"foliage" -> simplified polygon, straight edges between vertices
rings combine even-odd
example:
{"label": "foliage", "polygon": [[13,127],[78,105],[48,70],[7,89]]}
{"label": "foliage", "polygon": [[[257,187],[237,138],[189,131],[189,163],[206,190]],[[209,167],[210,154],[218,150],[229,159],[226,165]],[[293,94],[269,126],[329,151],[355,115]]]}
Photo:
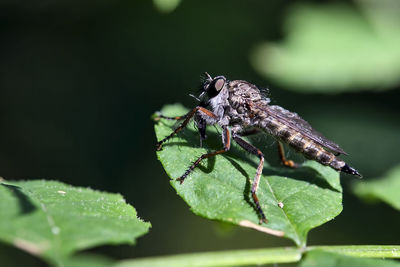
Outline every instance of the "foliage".
{"label": "foliage", "polygon": [[[134,243],[135,239],[147,232],[150,225],[137,218],[135,209],[126,203],[120,195],[95,191],[91,189],[75,187],[54,181],[37,180],[16,182],[3,180],[0,187],[0,214],[2,218],[0,225],[0,239],[47,261],[56,266],[91,266],[95,267],[112,266],[118,267],[149,266],[234,266],[300,262],[302,266],[399,266],[397,262],[370,258],[400,258],[400,246],[306,246],[306,237],[309,230],[336,216],[341,210],[342,193],[338,173],[311,161],[305,162],[300,170],[290,171],[265,163],[259,197],[269,220],[268,224],[258,225],[258,219],[249,195],[249,187],[257,162],[234,146],[230,152],[206,163],[192,174],[182,185],[174,180],[170,182],[180,196],[187,202],[195,213],[208,218],[254,228],[260,231],[276,235],[280,233],[296,242],[299,247],[255,249],[218,252],[210,252],[114,261],[97,255],[87,254],[73,254],[77,251],[103,244],[113,244]],[[168,174],[175,179],[188,167],[182,163],[189,162],[208,150],[192,145],[199,139],[192,124],[188,129],[171,140],[158,155]],[[398,167],[390,171],[387,178],[372,185],[367,184],[363,190],[374,188],[381,188],[377,192],[396,195],[383,190],[395,189],[394,183],[399,172]],[[162,120],[155,127],[159,139],[170,133],[176,123]],[[181,105],[169,105],[162,110],[165,115],[175,115],[187,112]],[[217,129],[211,129],[207,142],[212,149],[216,149],[219,142]]]}
{"label": "foliage", "polygon": [[219,252],[198,253],[146,258],[120,261],[116,263],[115,267],[158,266],[238,266],[258,265],[277,263],[284,263],[299,262],[305,254],[305,261],[301,260],[301,266],[363,266],[362,264],[367,264],[364,266],[374,266],[370,264],[376,264],[375,266],[397,266],[400,264],[385,260],[369,259],[367,258],[400,258],[400,246],[313,246],[305,249],[297,248],[275,248],[227,251]]}
{"label": "foliage", "polygon": [[[147,117],[139,114],[150,113],[172,99],[183,101],[189,92],[194,93],[193,79],[204,70],[236,79],[255,80],[252,69],[246,63],[251,50],[251,62],[261,74],[285,88],[302,92],[353,92],[365,90],[385,90],[398,86],[400,79],[400,0],[355,0],[349,5],[295,5],[279,1],[231,1],[228,8],[224,1],[207,2],[172,0],[147,1],[99,1],[95,3],[31,2],[29,10],[19,3],[5,4],[13,10],[4,16],[3,31],[4,47],[2,85],[2,151],[0,155],[3,173],[15,177],[50,173],[67,174],[71,165],[75,175],[67,179],[74,184],[95,184],[102,189],[110,186],[110,177],[124,176],[112,187],[125,186],[153,212],[158,231],[170,234],[154,236],[134,252],[146,254],[183,248],[189,251],[221,246],[207,243],[206,224],[197,225],[179,216],[173,203],[160,203],[160,198],[168,187],[161,187],[168,175],[161,174],[150,145],[155,140]],[[51,265],[77,267],[182,265],[225,266],[299,262],[303,266],[398,266],[396,262],[380,258],[400,258],[400,246],[306,246],[308,231],[335,217],[341,210],[342,192],[338,173],[309,160],[295,171],[278,166],[266,143],[259,147],[267,154],[259,194],[270,223],[260,225],[249,191],[258,160],[234,145],[228,153],[204,161],[182,185],[174,181],[201,154],[221,147],[220,134],[213,127],[203,149],[198,147],[199,137],[192,126],[167,143],[158,155],[171,179],[171,184],[195,213],[207,218],[224,221],[278,235],[282,234],[296,242],[297,247],[215,251],[116,261],[84,250],[100,245],[131,244],[151,226],[136,217],[136,211],[118,195],[70,186],[53,181],[0,182],[0,241],[23,251],[16,251],[12,248],[0,249],[1,266],[14,266],[16,262],[33,259],[23,253],[30,253]],[[332,97],[313,94],[285,94],[275,85],[271,97],[302,114],[329,136],[333,136],[353,155],[349,159],[366,177],[354,186],[354,192],[365,200],[385,202],[397,209],[376,214],[356,202],[345,202],[347,211],[339,221],[347,229],[339,229],[337,238],[352,238],[356,244],[361,240],[392,240],[398,231],[392,216],[399,208],[398,187],[399,166],[372,182],[369,176],[380,177],[381,171],[399,163],[395,148],[398,143],[398,92],[345,94]],[[155,125],[160,139],[179,124],[162,121]],[[106,251],[121,258],[133,257],[129,250],[124,247]],[[317,239],[332,243],[332,228],[319,232]],[[174,115],[188,111],[181,106],[167,107],[164,112]],[[278,42],[271,39],[281,35],[279,25],[283,19],[286,38]],[[287,20],[282,12],[290,5]],[[366,220],[354,215],[363,213],[364,208]],[[255,41],[270,40],[255,47]],[[277,241],[267,235],[266,243]],[[252,248],[260,245],[252,239]],[[232,242],[243,241],[232,236]]]}
{"label": "foliage", "polygon": [[115,267],[134,267],[138,266],[143,267],[147,266],[152,267],[163,266],[168,267],[183,266],[233,266],[254,265],[278,263],[298,262],[301,258],[301,250],[297,248],[275,248],[273,249],[262,249],[244,250],[219,252],[197,253],[182,255],[175,255],[163,257],[157,257],[123,261],[118,263]]}
{"label": "foliage", "polygon": [[153,0],[153,2],[156,8],[161,12],[165,13],[169,13],[173,11],[177,8],[181,1],[182,0]]}
{"label": "foliage", "polygon": [[341,254],[323,251],[319,250],[315,250],[308,253],[303,261],[301,262],[300,267],[317,267],[321,266],[328,267],[345,267],[349,266],[356,267],[399,267],[400,263],[390,260],[372,259],[352,257]]}
{"label": "foliage", "polygon": [[[386,89],[392,87],[400,82],[400,37],[400,23],[384,23],[392,12],[391,7],[382,8],[377,11],[373,8],[368,9],[370,16],[364,16],[358,11],[345,5],[326,5],[322,6],[302,5],[292,9],[287,18],[285,28],[287,36],[282,43],[268,43],[260,44],[255,50],[251,57],[251,61],[256,70],[267,77],[271,78],[286,88],[303,92],[329,92],[352,91],[367,89]],[[371,6],[375,7],[372,2]]]}
{"label": "foliage", "polygon": [[384,177],[368,182],[360,182],[356,183],[353,189],[355,194],[366,200],[371,201],[382,201],[390,205],[394,208],[400,211],[400,165],[390,170]]}
{"label": "foliage", "polygon": [[104,244],[134,244],[136,238],[146,233],[151,225],[139,219],[134,208],[126,203],[121,195],[101,192],[86,188],[74,187],[57,181],[33,180],[31,181],[4,181],[0,186],[0,239],[19,248],[44,259],[56,265],[62,265],[65,260],[76,251]]}
{"label": "foliage", "polygon": [[[255,174],[257,159],[235,146],[227,153],[205,161],[181,184],[174,180],[182,175],[191,163],[208,150],[197,146],[198,135],[192,125],[184,134],[180,134],[164,145],[163,150],[157,153],[158,157],[171,179],[171,184],[177,192],[188,204],[194,213],[207,218],[231,223],[242,226],[250,227],[263,232],[292,239],[297,245],[305,246],[308,231],[332,219],[342,211],[342,192],[338,173],[313,161],[307,161],[302,168],[295,170],[288,170],[283,167],[273,167],[266,162],[258,191],[258,196],[262,207],[269,221],[268,224],[259,225],[259,219],[252,202],[250,192],[251,182]],[[157,137],[159,140],[171,133],[176,122],[161,120],[155,127]],[[178,104],[164,107],[161,113],[173,116],[184,114],[188,111]],[[220,147],[218,134],[215,129],[209,129],[209,140],[213,145],[209,150],[214,150]]]}

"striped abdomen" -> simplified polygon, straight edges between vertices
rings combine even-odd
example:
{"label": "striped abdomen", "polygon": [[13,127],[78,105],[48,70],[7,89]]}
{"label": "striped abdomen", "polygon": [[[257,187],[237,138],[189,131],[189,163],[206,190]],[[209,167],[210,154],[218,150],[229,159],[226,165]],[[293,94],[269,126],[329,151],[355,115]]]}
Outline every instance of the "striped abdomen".
{"label": "striped abdomen", "polygon": [[263,129],[283,142],[291,146],[292,148],[301,153],[307,158],[318,161],[320,163],[331,167],[336,170],[341,171],[346,164],[344,161],[338,158],[332,153],[325,149],[314,141],[305,136],[300,132],[296,131],[280,122],[272,117],[268,117],[259,122],[259,127]]}

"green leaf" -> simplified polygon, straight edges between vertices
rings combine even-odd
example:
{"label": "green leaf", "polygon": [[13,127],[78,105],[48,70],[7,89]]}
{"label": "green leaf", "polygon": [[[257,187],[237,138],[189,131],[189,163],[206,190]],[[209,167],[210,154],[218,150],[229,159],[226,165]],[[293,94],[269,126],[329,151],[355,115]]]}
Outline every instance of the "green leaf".
{"label": "green leaf", "polygon": [[[286,88],[303,92],[331,92],[352,91],[370,89],[386,89],[391,88],[400,82],[400,24],[386,23],[377,28],[373,25],[381,22],[385,17],[389,17],[387,13],[393,13],[392,9],[375,8],[381,4],[374,1],[373,6],[369,11],[370,16],[366,16],[345,5],[296,5],[289,13],[285,24],[286,38],[282,43],[264,43],[255,48],[250,59],[256,70],[269,79],[272,79]],[[379,14],[375,16],[374,12]]]}
{"label": "green leaf", "polygon": [[305,259],[301,262],[300,267],[317,267],[321,266],[328,267],[349,267],[347,266],[356,267],[396,267],[400,266],[400,263],[390,260],[372,259],[352,257],[336,253],[315,250],[307,253]]}
{"label": "green leaf", "polygon": [[45,259],[54,264],[61,265],[67,257],[76,251],[104,244],[120,244],[125,243],[134,244],[136,238],[146,233],[151,225],[137,218],[135,209],[126,203],[121,195],[96,191],[88,188],[75,187],[56,181],[34,180],[21,182],[5,181],[0,185],[0,240],[24,250],[32,254]]}
{"label": "green leaf", "polygon": [[181,0],[153,0],[153,3],[158,10],[163,13],[169,13],[173,11],[178,7],[181,2]]}
{"label": "green leaf", "polygon": [[301,259],[301,250],[296,248],[272,248],[268,249],[264,249],[242,250],[217,252],[197,253],[189,254],[175,255],[160,257],[143,258],[118,262],[114,267],[134,267],[138,266],[143,267],[149,266],[150,267],[156,267],[160,266],[164,267],[195,266],[232,266],[255,265],[278,263],[285,263],[296,262]]}
{"label": "green leaf", "polygon": [[[261,205],[270,223],[259,225],[258,215],[254,207],[250,192],[251,183],[255,175],[258,162],[256,157],[248,154],[234,144],[229,152],[203,161],[188,177],[182,185],[175,180],[185,172],[191,163],[208,150],[216,150],[222,147],[221,138],[214,127],[209,127],[207,132],[208,136],[207,143],[210,147],[199,148],[199,137],[191,122],[188,129],[173,138],[163,146],[163,150],[156,153],[171,180],[171,184],[177,192],[187,203],[195,214],[211,219],[218,220],[255,229],[270,234],[290,238],[298,245],[305,245],[308,231],[332,219],[342,211],[342,192],[338,173],[313,161],[306,161],[302,168],[294,170],[283,168],[279,166],[274,167],[265,162],[263,173],[257,194]],[[172,132],[176,122],[161,119],[156,123],[155,128],[157,139],[161,140]],[[165,106],[161,113],[165,115],[173,116],[185,114],[187,110],[180,105]]]}
{"label": "green leaf", "polygon": [[358,182],[354,184],[353,190],[355,194],[362,198],[366,200],[375,201],[382,201],[390,205],[395,209],[400,210],[400,164],[392,169],[383,177],[373,181],[367,182]]}

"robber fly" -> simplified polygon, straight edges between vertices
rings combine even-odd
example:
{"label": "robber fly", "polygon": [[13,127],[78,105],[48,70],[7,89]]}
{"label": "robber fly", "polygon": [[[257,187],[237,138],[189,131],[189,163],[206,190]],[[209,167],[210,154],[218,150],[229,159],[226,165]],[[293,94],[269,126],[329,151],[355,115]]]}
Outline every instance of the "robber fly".
{"label": "robber fly", "polygon": [[163,143],[185,128],[191,119],[194,118],[202,142],[206,137],[206,125],[219,125],[222,129],[222,137],[223,149],[202,155],[177,179],[181,184],[203,159],[227,152],[231,146],[231,138],[243,149],[259,158],[259,162],[251,190],[252,197],[262,222],[267,221],[256,194],[263,168],[264,158],[263,153],[257,148],[241,137],[260,132],[264,132],[271,135],[277,139],[278,149],[281,161],[286,167],[297,168],[298,164],[285,158],[282,142],[285,143],[308,158],[330,167],[336,170],[361,177],[359,173],[338,157],[341,153],[347,155],[338,145],[327,139],[321,134],[313,129],[310,124],[301,118],[297,113],[291,112],[277,105],[270,105],[270,99],[263,95],[258,87],[248,82],[241,80],[228,81],[224,76],[211,77],[207,72],[201,87],[202,92],[198,98],[200,104],[185,115],[176,117],[169,117],[159,114],[159,118],[174,120],[183,120],[180,126],[175,129],[171,134],[158,142],[156,148],[161,151]]}

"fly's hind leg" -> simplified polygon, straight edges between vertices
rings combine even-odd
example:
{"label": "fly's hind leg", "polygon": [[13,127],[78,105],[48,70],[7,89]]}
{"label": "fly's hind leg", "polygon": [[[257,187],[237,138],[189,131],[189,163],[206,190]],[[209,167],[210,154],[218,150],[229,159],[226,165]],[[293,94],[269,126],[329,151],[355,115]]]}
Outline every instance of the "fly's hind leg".
{"label": "fly's hind leg", "polygon": [[282,143],[278,141],[278,150],[280,159],[283,165],[290,168],[295,168],[299,167],[299,164],[294,162],[294,161],[286,159],[285,154],[284,148]]}
{"label": "fly's hind leg", "polygon": [[257,210],[261,218],[260,221],[260,225],[262,222],[266,223],[268,222],[262,209],[260,205],[259,200],[256,193],[259,185],[260,178],[262,173],[264,161],[264,156],[262,152],[257,148],[243,139],[238,135],[235,133],[233,133],[233,138],[235,141],[237,143],[244,149],[248,152],[257,156],[260,160],[259,164],[257,168],[256,173],[251,189],[251,194]]}
{"label": "fly's hind leg", "polygon": [[299,167],[299,164],[294,162],[294,161],[286,159],[284,148],[282,143],[278,141],[278,149],[279,157],[283,165],[290,168],[295,168]]}
{"label": "fly's hind leg", "polygon": [[185,179],[195,168],[203,159],[211,157],[227,152],[230,148],[231,143],[230,140],[230,133],[228,128],[227,127],[223,127],[222,141],[224,145],[223,149],[209,153],[201,155],[186,171],[182,176],[176,179],[178,181],[182,184]]}

